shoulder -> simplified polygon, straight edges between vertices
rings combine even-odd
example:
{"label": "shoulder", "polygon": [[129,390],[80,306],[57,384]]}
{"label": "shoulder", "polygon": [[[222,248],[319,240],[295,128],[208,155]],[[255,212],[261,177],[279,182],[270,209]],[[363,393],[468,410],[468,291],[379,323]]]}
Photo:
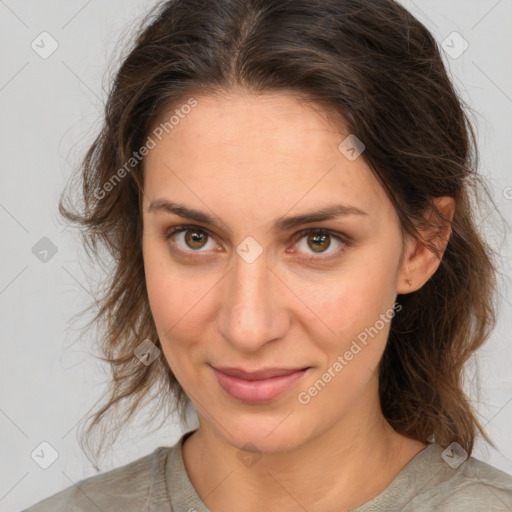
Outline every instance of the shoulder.
{"label": "shoulder", "polygon": [[[423,490],[411,503],[411,507],[404,510],[430,510],[456,512],[468,512],[485,510],[491,512],[506,512],[512,510],[512,476],[474,457],[470,457],[456,469],[444,464],[432,468],[432,475],[425,474],[425,479],[432,478],[436,483],[432,486],[426,485]],[[431,508],[424,508],[428,504]]]}
{"label": "shoulder", "polygon": [[148,505],[153,495],[152,487],[161,480],[169,452],[170,447],[158,447],[151,453],[127,464],[106,472],[86,478],[27,508],[22,512],[70,512],[83,512],[93,510],[121,510],[127,512],[143,510],[143,505]]}
{"label": "shoulder", "polygon": [[512,476],[484,462],[470,456],[467,461],[463,464],[461,472],[455,475],[453,479],[455,484],[452,495],[447,495],[447,501],[456,502],[466,506],[466,510],[468,510],[467,505],[478,506],[483,510],[496,511],[512,511]]}

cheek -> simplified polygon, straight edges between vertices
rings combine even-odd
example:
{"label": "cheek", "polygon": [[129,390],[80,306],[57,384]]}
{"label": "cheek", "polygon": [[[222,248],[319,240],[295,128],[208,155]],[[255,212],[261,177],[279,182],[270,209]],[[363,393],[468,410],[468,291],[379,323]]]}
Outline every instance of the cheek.
{"label": "cheek", "polygon": [[385,331],[378,337],[386,339],[389,326],[389,321],[382,324],[380,315],[388,312],[388,316],[393,312],[388,310],[393,307],[395,297],[393,283],[393,277],[388,269],[378,269],[375,264],[371,269],[362,264],[360,268],[352,267],[350,271],[337,276],[321,285],[304,288],[300,296],[304,304],[316,314],[318,321],[314,322],[316,333],[311,333],[313,339],[320,339],[324,340],[326,351],[339,353],[349,349],[352,341],[358,338],[363,341],[368,330],[375,331],[371,328],[377,323],[377,331]]}
{"label": "cheek", "polygon": [[201,342],[205,336],[204,327],[210,313],[208,309],[209,299],[208,295],[217,280],[205,273],[204,278],[198,275],[197,268],[189,267],[180,267],[171,264],[170,257],[159,247],[152,248],[148,242],[144,255],[144,264],[147,290],[150,307],[165,357],[178,380],[187,380],[186,375],[192,373],[194,362],[201,354]]}
{"label": "cheek", "polygon": [[173,336],[175,329],[179,327],[180,319],[185,316],[188,301],[182,300],[182,292],[184,283],[174,273],[170,273],[161,249],[156,242],[146,240],[143,244],[144,266],[146,287],[151,311],[165,356],[169,361],[169,355],[166,351],[169,339]]}
{"label": "cheek", "polygon": [[304,393],[298,398],[301,404],[309,401],[304,411],[311,417],[323,417],[326,422],[335,421],[343,411],[349,410],[370,388],[378,387],[377,368],[385,348],[391,322],[396,313],[394,307],[394,296],[387,280],[380,278],[365,279],[361,273],[361,278],[346,279],[331,293],[321,299],[317,299],[313,309],[318,308],[322,320],[334,333],[326,331],[325,327],[319,327],[316,333],[310,332],[310,339],[314,340],[319,353],[323,355],[323,363],[316,371],[309,382],[300,390]]}
{"label": "cheek", "polygon": [[191,332],[189,319],[194,310],[194,304],[197,304],[197,298],[190,293],[182,291],[185,284],[182,280],[173,278],[170,274],[158,271],[158,264],[153,267],[148,260],[146,267],[146,282],[150,307],[164,356],[173,373],[182,386],[188,389],[194,373],[193,368],[193,360],[194,348],[198,343],[200,338]]}
{"label": "cheek", "polygon": [[147,236],[143,241],[143,255],[146,286],[151,309],[158,330],[169,330],[190,311],[198,300],[199,291],[196,289],[198,281],[194,277],[190,269],[183,270],[172,264],[170,255],[163,242],[152,236]]}
{"label": "cheek", "polygon": [[148,272],[146,279],[149,301],[151,310],[162,346],[168,345],[172,342],[173,347],[179,348],[186,340],[189,347],[193,345],[195,340],[199,340],[201,331],[199,327],[202,303],[201,298],[205,293],[202,288],[192,287],[182,278],[174,278],[170,275]]}

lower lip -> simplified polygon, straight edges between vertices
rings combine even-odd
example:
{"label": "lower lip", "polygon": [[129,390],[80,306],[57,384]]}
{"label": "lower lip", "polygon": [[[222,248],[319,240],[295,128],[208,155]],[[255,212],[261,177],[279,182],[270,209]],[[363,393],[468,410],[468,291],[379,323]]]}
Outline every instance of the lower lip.
{"label": "lower lip", "polygon": [[233,398],[246,403],[252,404],[256,404],[268,402],[276,398],[288,389],[304,375],[308,369],[301,370],[288,375],[275,377],[259,380],[253,380],[251,381],[228,375],[212,367],[213,370],[222,389]]}

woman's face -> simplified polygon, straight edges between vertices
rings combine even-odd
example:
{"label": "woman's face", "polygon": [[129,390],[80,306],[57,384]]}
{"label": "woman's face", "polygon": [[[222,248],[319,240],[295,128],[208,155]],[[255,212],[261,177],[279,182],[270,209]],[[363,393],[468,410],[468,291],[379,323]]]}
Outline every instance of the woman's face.
{"label": "woman's face", "polygon": [[[242,447],[247,441],[268,452],[291,449],[338,425],[352,428],[378,409],[377,365],[384,350],[392,317],[401,313],[393,309],[399,284],[406,279],[398,265],[402,243],[396,214],[383,189],[363,159],[344,145],[338,148],[350,133],[340,133],[319,110],[307,107],[290,94],[245,95],[233,93],[223,98],[197,95],[195,107],[179,109],[172,129],[162,130],[145,159],[143,257],[150,304],[165,357],[174,374],[197,409],[201,421],[232,445]],[[251,382],[217,373],[213,367],[235,367],[249,372],[270,368],[307,370],[290,376]],[[295,219],[321,212],[332,207],[332,219]],[[165,240],[165,233],[179,225],[188,227]],[[185,209],[201,212],[201,220],[186,213]],[[183,207],[180,215],[172,212],[171,205]]]}

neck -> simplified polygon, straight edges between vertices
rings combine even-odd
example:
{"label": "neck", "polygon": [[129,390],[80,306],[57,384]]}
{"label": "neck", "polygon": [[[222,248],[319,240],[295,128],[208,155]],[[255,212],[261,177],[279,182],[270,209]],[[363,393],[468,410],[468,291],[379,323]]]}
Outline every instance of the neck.
{"label": "neck", "polygon": [[359,506],[384,490],[401,470],[426,445],[400,435],[391,428],[379,409],[372,415],[358,416],[359,421],[351,422],[346,416],[324,431],[291,450],[252,455],[259,459],[251,465],[251,459],[240,458],[240,449],[230,444],[205,422],[200,420],[200,428],[186,440],[183,446],[183,458],[187,472],[197,492],[212,512],[222,511],[227,512],[243,510],[249,512],[264,509],[268,512],[275,510],[347,510]]}

